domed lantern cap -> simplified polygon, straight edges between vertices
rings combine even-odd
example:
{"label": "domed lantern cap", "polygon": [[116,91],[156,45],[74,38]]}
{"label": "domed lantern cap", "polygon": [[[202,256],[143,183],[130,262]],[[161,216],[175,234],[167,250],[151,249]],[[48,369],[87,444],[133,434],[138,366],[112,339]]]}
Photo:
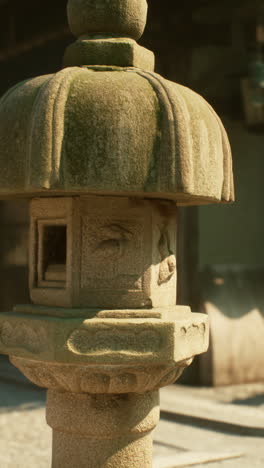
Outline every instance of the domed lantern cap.
{"label": "domed lantern cap", "polygon": [[89,194],[106,194],[170,199],[185,204],[194,204],[232,201],[234,197],[233,188],[232,159],[227,135],[219,118],[202,97],[184,87],[166,80],[153,72],[153,54],[137,44],[134,39],[139,37],[144,29],[146,14],[146,1],[141,0],[70,0],[68,4],[69,23],[74,34],[81,36],[65,53],[65,68],[56,74],[43,76],[20,83],[3,96],[0,102],[0,193],[1,197]]}

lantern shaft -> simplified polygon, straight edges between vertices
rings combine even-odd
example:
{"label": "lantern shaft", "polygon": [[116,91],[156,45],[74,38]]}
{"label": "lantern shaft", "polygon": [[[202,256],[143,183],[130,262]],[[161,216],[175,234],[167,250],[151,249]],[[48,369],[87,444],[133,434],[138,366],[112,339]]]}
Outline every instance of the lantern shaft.
{"label": "lantern shaft", "polygon": [[53,468],[71,468],[76,465],[80,468],[152,468],[152,440],[151,433],[159,420],[159,401],[158,392],[151,392],[141,395],[134,394],[112,395],[63,394],[49,391],[47,405],[47,422],[53,429]]}

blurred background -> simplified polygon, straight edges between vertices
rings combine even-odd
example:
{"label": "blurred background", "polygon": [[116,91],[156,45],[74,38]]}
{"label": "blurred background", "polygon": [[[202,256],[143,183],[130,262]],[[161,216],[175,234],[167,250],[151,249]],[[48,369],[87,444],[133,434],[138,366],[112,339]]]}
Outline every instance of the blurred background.
{"label": "blurred background", "polygon": [[[190,87],[206,98],[220,115],[229,135],[233,152],[236,195],[237,202],[232,205],[207,207],[179,208],[178,253],[178,304],[191,304],[193,311],[205,311],[211,318],[211,345],[208,353],[197,359],[182,378],[182,383],[214,386],[264,381],[264,181],[264,3],[253,0],[191,0],[184,2],[177,0],[149,0],[149,22],[140,44],[154,51],[156,56],[156,71],[169,79]],[[0,95],[17,82],[36,75],[52,73],[60,69],[65,47],[74,40],[67,26],[66,9],[67,0],[46,0],[40,3],[33,0],[0,0]],[[28,303],[27,265],[28,201],[0,201],[0,310],[10,310],[14,304]]]}

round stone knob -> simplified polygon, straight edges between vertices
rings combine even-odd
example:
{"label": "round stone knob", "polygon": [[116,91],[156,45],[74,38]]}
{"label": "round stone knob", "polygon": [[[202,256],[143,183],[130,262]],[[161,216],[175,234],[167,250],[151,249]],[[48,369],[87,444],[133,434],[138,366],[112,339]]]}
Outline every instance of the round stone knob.
{"label": "round stone knob", "polygon": [[145,28],[147,12],[147,4],[146,0],[68,0],[68,13],[69,25],[72,32],[76,37],[91,35],[98,35],[118,37],[128,37],[139,40]]}

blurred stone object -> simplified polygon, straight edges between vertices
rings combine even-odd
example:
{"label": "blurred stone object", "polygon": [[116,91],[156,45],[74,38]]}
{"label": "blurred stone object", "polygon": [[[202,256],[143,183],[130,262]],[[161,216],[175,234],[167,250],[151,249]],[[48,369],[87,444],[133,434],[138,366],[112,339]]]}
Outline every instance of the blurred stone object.
{"label": "blurred stone object", "polygon": [[20,196],[32,198],[29,252],[31,305],[16,306],[12,312],[0,315],[0,349],[34,383],[48,389],[47,420],[53,431],[53,467],[118,468],[151,467],[152,451],[151,433],[159,418],[159,388],[174,382],[197,355],[208,348],[207,315],[191,313],[190,308],[176,305],[176,246],[177,204],[190,205],[233,201],[232,159],[227,135],[218,117],[204,99],[185,87],[170,82],[154,73],[154,55],[136,43],[144,29],[148,7],[145,0],[68,0],[69,25],[78,40],[66,50],[63,71],[28,80],[12,88],[0,101],[0,195],[9,198]]}
{"label": "blurred stone object", "polygon": [[249,78],[242,78],[241,81],[241,90],[242,94],[244,111],[247,125],[250,128],[254,130],[263,131],[264,125],[264,105],[261,101],[264,97],[260,97],[258,101],[255,95],[261,96],[263,93],[263,89],[260,85],[258,88],[254,89],[251,85]]}
{"label": "blurred stone object", "polygon": [[249,77],[241,80],[244,105],[244,108],[247,124],[250,128],[263,130],[264,126],[264,9],[262,4],[260,4],[256,21],[256,39],[253,50],[251,54],[249,66]]}
{"label": "blurred stone object", "polygon": [[202,292],[203,302],[202,310],[208,314],[210,321],[211,346],[208,353],[200,357],[200,369],[202,380],[205,385],[219,386],[246,383],[262,382],[264,378],[264,370],[262,364],[264,345],[263,339],[264,331],[263,268],[247,268],[241,265],[225,266],[213,265],[202,273],[203,290]]}

